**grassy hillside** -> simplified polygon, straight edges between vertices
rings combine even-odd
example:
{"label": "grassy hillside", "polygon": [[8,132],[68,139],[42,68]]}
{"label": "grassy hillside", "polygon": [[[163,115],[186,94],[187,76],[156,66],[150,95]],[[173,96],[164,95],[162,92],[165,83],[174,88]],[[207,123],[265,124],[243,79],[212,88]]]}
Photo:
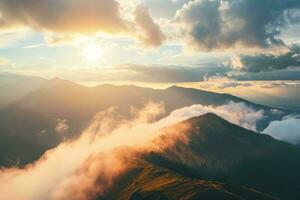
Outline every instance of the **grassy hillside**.
{"label": "grassy hillside", "polygon": [[190,178],[188,178],[175,172],[147,162],[140,162],[135,171],[134,176],[128,179],[125,186],[123,180],[123,187],[117,189],[120,190],[113,189],[104,197],[98,197],[97,200],[109,199],[122,200],[187,200],[195,200],[199,199],[208,200],[241,200],[239,199],[248,200],[275,200],[276,198],[249,188],[236,186],[213,181],[208,181]]}

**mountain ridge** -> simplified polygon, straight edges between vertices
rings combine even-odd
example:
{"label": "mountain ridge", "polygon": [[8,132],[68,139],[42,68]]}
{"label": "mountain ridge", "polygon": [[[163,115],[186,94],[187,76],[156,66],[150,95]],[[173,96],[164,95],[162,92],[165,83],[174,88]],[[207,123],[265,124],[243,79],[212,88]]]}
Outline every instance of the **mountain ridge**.
{"label": "mountain ridge", "polygon": [[[267,117],[263,118],[258,124],[262,129],[268,125],[269,121],[276,119],[280,119],[288,113],[272,114],[271,108],[259,107],[242,99],[225,94],[221,94],[193,89],[182,88],[176,86],[165,89],[154,89],[135,86],[118,86],[106,84],[95,87],[88,87],[66,80],[55,78],[43,84],[43,86],[37,90],[31,92],[20,99],[11,103],[10,105],[0,109],[0,130],[3,134],[2,141],[5,142],[10,134],[16,136],[16,141],[18,136],[22,137],[26,140],[32,141],[41,148],[38,153],[32,152],[32,158],[38,158],[41,152],[45,152],[48,148],[59,144],[60,141],[66,139],[73,139],[79,136],[82,131],[90,124],[93,118],[99,111],[103,111],[113,106],[118,107],[117,112],[121,115],[128,119],[133,118],[132,107],[136,109],[141,109],[150,102],[156,102],[164,104],[166,113],[158,117],[165,117],[174,110],[196,104],[200,104],[210,106],[218,106],[223,105],[231,101],[240,102],[244,102],[255,110],[264,109]],[[55,124],[58,120],[62,120],[66,122],[69,128],[64,133],[64,135],[59,135],[60,139],[56,137]],[[16,148],[9,159],[14,161],[19,160],[21,165],[29,163],[22,160],[23,151],[20,151]],[[14,126],[8,126],[4,121],[15,122],[20,127],[25,127],[21,131]],[[49,138],[49,142],[41,144],[41,137],[45,138]],[[22,116],[27,116],[28,119],[33,119],[36,121],[25,122]],[[9,165],[9,163],[0,161],[0,165]],[[7,156],[10,151],[0,156]],[[36,133],[45,132],[43,136]],[[46,124],[44,127],[38,125]],[[51,136],[55,136],[52,140]],[[7,113],[14,113],[9,115]],[[17,157],[14,155],[21,155]]]}
{"label": "mountain ridge", "polygon": [[179,141],[173,146],[161,152],[152,152],[144,157],[151,163],[168,168],[187,177],[199,179],[224,182],[230,184],[243,186],[254,189],[267,194],[270,194],[280,199],[292,200],[296,200],[300,198],[298,182],[300,175],[298,171],[300,167],[300,149],[296,146],[275,139],[268,135],[256,133],[233,124],[212,113],[210,113],[200,116],[194,117],[169,127],[165,132],[177,130],[177,126],[181,127],[185,123],[189,123],[191,128],[186,134],[189,138],[188,142],[184,141]]}
{"label": "mountain ridge", "polygon": [[[280,200],[297,200],[299,196],[298,188],[296,184],[300,177],[297,169],[300,165],[298,158],[300,154],[300,150],[292,145],[276,140],[270,136],[256,133],[237,126],[212,113],[208,113],[203,115],[191,118],[166,128],[166,137],[168,137],[168,131],[174,131],[177,126],[181,127],[183,123],[191,123],[192,128],[186,133],[182,133],[190,136],[195,134],[210,135],[215,135],[221,137],[219,133],[223,134],[231,139],[231,136],[241,135],[241,137],[250,137],[253,142],[252,147],[257,143],[258,153],[252,153],[248,154],[243,151],[239,151],[240,157],[236,157],[235,162],[225,166],[222,160],[216,159],[217,163],[211,164],[203,162],[200,165],[194,166],[184,160],[175,158],[169,151],[180,151],[186,154],[190,151],[194,151],[192,146],[196,138],[192,138],[188,143],[182,142],[190,148],[184,151],[176,147],[181,141],[180,139],[171,149],[139,153],[136,159],[138,159],[133,169],[123,175],[114,184],[104,195],[100,194],[95,200],[155,200],[159,199],[166,200],[184,199],[191,200],[201,199],[208,200],[215,200],[224,199],[233,200],[237,199],[252,200]],[[197,146],[203,148],[198,151],[198,156],[203,156],[203,161],[208,159],[203,152],[213,154],[218,154],[214,149],[221,148],[223,152],[232,152],[226,145],[220,145],[208,146],[201,142],[198,137]],[[224,132],[224,128],[218,133],[215,132],[221,127],[216,127],[213,132],[204,132],[210,125],[206,122],[212,120],[223,125],[221,126],[230,126],[234,131],[237,127],[240,132]],[[240,144],[245,145],[241,140],[233,140],[232,148],[240,149]],[[264,144],[273,146],[273,151],[264,153]],[[197,129],[196,125],[205,127],[196,133],[192,131]],[[209,138],[203,137],[202,139],[211,142]],[[131,158],[128,162],[131,163],[135,162]],[[280,165],[280,160],[286,164]],[[281,160],[273,159],[274,156]],[[221,156],[228,156],[226,153]],[[285,173],[281,174],[278,173],[285,171]],[[270,163],[265,165],[265,161]],[[252,165],[249,165],[249,160]]]}

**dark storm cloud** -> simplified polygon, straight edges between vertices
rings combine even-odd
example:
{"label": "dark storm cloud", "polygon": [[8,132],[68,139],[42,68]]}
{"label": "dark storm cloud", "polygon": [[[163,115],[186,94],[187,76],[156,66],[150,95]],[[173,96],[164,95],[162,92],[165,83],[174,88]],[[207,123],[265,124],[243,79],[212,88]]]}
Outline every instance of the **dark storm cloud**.
{"label": "dark storm cloud", "polygon": [[299,19],[294,14],[300,7],[300,0],[195,0],[188,3],[180,10],[176,14],[175,21],[179,23],[186,38],[188,45],[198,50],[207,50],[226,49],[238,46],[246,47],[265,48],[272,46],[279,46],[284,44],[280,37],[281,29],[290,23],[298,23]]}

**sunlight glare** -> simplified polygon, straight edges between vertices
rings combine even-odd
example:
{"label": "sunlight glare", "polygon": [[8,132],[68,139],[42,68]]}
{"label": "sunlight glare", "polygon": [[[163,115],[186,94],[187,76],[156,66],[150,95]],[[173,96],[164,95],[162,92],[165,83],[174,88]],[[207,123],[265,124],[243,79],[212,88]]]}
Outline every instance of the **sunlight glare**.
{"label": "sunlight glare", "polygon": [[100,46],[94,43],[92,44],[88,44],[84,49],[82,54],[86,61],[91,62],[96,62],[100,60],[102,55],[102,50]]}

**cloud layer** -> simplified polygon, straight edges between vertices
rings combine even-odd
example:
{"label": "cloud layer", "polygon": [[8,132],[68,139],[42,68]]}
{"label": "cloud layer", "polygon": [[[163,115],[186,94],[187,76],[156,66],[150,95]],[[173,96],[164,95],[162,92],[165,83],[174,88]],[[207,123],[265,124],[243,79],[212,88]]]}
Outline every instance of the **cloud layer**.
{"label": "cloud layer", "polygon": [[285,141],[294,144],[299,144],[300,142],[300,131],[299,133],[300,127],[300,119],[296,116],[288,116],[283,119],[279,121],[274,121],[270,123],[270,125],[262,132],[268,134],[275,138],[279,140]]}

